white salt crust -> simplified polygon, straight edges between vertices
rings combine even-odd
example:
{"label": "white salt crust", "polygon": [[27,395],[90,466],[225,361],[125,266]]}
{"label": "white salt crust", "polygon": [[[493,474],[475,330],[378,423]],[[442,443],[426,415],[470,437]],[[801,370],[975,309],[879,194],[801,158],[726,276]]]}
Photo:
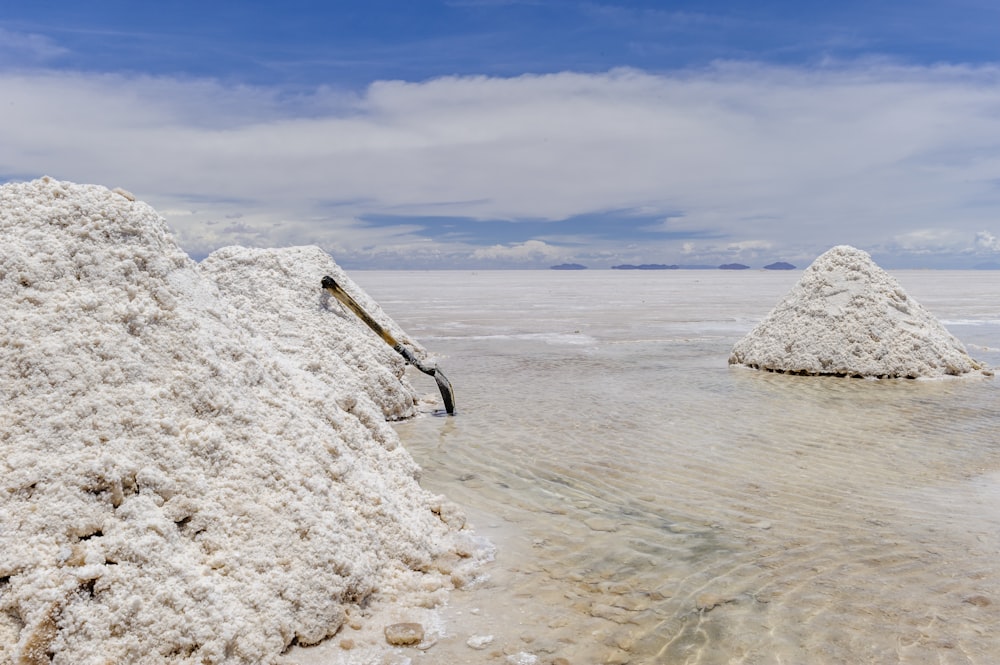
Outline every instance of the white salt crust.
{"label": "white salt crust", "polygon": [[734,346],[728,363],[775,371],[801,374],[891,378],[930,378],[978,373],[992,375],[991,371],[970,357],[963,345],[940,324],[924,307],[908,296],[896,280],[875,264],[867,252],[842,244],[831,249],[816,259],[782,301],[748,334]]}
{"label": "white salt crust", "polygon": [[328,275],[353,296],[365,311],[422,359],[427,352],[384,314],[380,306],[355,284],[330,256],[316,246],[275,249],[228,247],[217,250],[199,264],[199,270],[214,281],[231,307],[229,314],[249,330],[268,339],[275,349],[302,369],[313,374],[327,386],[325,397],[336,400],[345,411],[353,410],[357,394],[365,394],[380,408],[387,419],[394,420],[415,415],[417,396],[404,375],[406,365],[401,356],[374,333],[354,314],[341,305],[320,287],[321,277]]}
{"label": "white salt crust", "polygon": [[413,389],[401,378],[402,364],[377,338],[323,301],[319,281],[325,271],[344,277],[335,264],[316,249],[270,251],[222,250],[201,269],[176,245],[156,211],[125,193],[46,179],[0,187],[0,528],[0,663],[104,664],[109,663],[274,663],[291,643],[315,643],[335,633],[356,604],[416,588],[447,589],[463,540],[461,515],[417,485],[418,468],[384,420],[413,413]]}

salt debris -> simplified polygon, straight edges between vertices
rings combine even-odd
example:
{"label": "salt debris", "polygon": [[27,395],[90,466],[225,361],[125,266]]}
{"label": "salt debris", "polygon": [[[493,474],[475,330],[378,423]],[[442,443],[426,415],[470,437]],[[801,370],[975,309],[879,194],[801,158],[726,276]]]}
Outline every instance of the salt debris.
{"label": "salt debris", "polygon": [[384,633],[387,643],[391,645],[415,645],[420,643],[424,638],[424,630],[421,624],[413,622],[405,622],[392,624],[385,627]]}
{"label": "salt debris", "polygon": [[917,378],[967,374],[975,372],[991,375],[991,371],[970,357],[962,344],[941,325],[925,308],[908,296],[896,280],[875,264],[867,252],[841,244],[817,258],[783,300],[747,335],[734,346],[728,363],[775,371],[801,374],[893,378]]}
{"label": "salt debris", "polygon": [[458,527],[439,518],[442,502],[418,486],[416,465],[384,420],[413,413],[413,395],[398,359],[321,301],[319,281],[331,262],[312,249],[265,253],[225,249],[201,268],[178,247],[152,207],[106,188],[44,179],[0,187],[0,440],[0,663],[273,663],[291,643],[313,644],[337,633],[351,607],[374,597],[410,593],[431,575],[448,589]]}
{"label": "salt debris", "polygon": [[494,637],[491,633],[490,635],[474,635],[469,637],[466,642],[467,646],[475,650],[483,650],[494,641]]}

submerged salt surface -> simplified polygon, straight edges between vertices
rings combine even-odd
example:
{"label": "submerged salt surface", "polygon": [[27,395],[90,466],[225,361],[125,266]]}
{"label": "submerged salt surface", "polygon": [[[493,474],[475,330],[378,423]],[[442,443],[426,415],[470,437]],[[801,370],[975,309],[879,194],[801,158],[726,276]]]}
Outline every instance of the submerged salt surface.
{"label": "submerged salt surface", "polygon": [[895,279],[875,264],[866,252],[844,245],[833,248],[816,259],[789,293],[756,327],[734,346],[729,362],[761,369],[792,373],[885,378],[916,378],[967,374],[984,368],[970,357],[962,344],[937,321],[932,314],[907,294]]}
{"label": "submerged salt surface", "polygon": [[[418,468],[384,419],[413,412],[413,390],[401,377],[402,364],[370,339],[371,333],[325,305],[319,296],[322,273],[340,269],[313,249],[266,252],[222,251],[201,270],[173,241],[155,210],[121,193],[47,179],[0,186],[0,302],[4,315],[0,347],[0,663],[272,663],[290,643],[314,643],[336,632],[360,602],[420,590],[423,604],[439,603],[458,559],[460,515],[416,483]],[[295,265],[285,284],[309,293],[273,292]],[[294,333],[285,315],[303,317]]]}
{"label": "submerged salt surface", "polygon": [[[400,650],[393,660],[352,660],[350,651],[308,663],[432,662],[492,665],[529,651],[540,662],[666,664],[993,663],[1000,652],[1000,413],[1000,382],[991,380],[933,381],[865,381],[748,371],[727,366],[728,352],[792,287],[800,275],[767,271],[676,271],[641,274],[606,271],[487,272],[357,272],[352,275],[404,327],[446,358],[449,375],[462,389],[462,414],[454,419],[421,418],[396,424],[402,442],[423,467],[422,483],[467,507],[477,532],[495,540],[499,552],[480,587],[449,594],[446,632],[426,654]],[[1000,366],[1000,272],[893,271],[912,296],[949,325],[976,358]],[[468,644],[484,634],[494,638],[481,652]]]}

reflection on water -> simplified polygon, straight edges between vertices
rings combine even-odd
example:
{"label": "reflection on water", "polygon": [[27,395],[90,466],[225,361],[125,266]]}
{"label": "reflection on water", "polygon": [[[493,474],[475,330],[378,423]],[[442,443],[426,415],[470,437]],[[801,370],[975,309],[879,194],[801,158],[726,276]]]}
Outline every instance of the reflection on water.
{"label": "reflection on water", "polygon": [[[505,655],[528,662],[618,663],[992,663],[1000,652],[1000,393],[996,380],[874,381],[769,374],[726,366],[729,350],[791,287],[799,273],[670,272],[647,274],[607,272],[357,273],[353,277],[410,333],[438,355],[457,392],[458,418],[425,417],[396,425],[402,441],[424,469],[422,483],[467,508],[476,530],[497,542],[499,554],[482,586],[451,595],[449,635],[428,654],[439,662],[486,663]],[[985,363],[1000,366],[1000,273],[900,273],[896,277]],[[481,651],[466,644],[470,634],[495,638]],[[426,378],[415,372],[411,382],[423,388]]]}

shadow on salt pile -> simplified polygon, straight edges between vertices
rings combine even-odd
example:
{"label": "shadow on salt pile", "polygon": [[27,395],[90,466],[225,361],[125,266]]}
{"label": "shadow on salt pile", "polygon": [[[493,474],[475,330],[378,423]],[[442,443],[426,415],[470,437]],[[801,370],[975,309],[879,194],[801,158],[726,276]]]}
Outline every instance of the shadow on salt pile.
{"label": "shadow on salt pile", "polygon": [[934,378],[975,374],[992,377],[993,371],[970,357],[965,348],[935,317],[906,293],[896,280],[877,265],[865,251],[841,244],[817,258],[783,300],[748,334],[734,346],[728,364],[781,373],[866,378]]}

